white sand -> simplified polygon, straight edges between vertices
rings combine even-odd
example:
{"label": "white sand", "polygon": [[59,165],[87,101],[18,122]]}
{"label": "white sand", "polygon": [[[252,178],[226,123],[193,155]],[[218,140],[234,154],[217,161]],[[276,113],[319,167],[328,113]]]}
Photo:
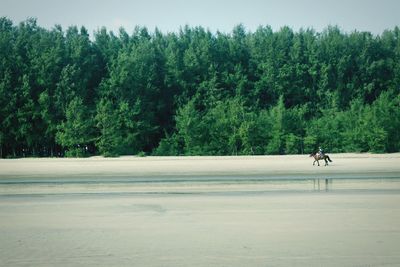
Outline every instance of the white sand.
{"label": "white sand", "polygon": [[325,167],[322,161],[320,167],[312,165],[313,160],[306,155],[272,156],[243,156],[221,157],[145,157],[141,158],[132,156],[116,158],[110,158],[94,157],[83,159],[38,158],[26,159],[0,159],[0,179],[17,178],[89,178],[105,178],[128,177],[133,178],[148,177],[195,177],[206,176],[253,177],[257,176],[266,178],[270,177],[293,178],[330,178],[359,176],[364,177],[395,177],[400,175],[400,153],[393,154],[329,154],[333,161],[330,165]]}

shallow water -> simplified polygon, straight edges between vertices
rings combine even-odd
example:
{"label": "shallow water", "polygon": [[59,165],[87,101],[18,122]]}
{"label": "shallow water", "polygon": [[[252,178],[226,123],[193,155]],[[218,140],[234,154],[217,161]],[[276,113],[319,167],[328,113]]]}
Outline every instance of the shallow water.
{"label": "shallow water", "polygon": [[75,180],[61,180],[57,179],[51,180],[25,180],[21,179],[15,180],[0,180],[0,196],[24,195],[71,194],[257,194],[275,192],[309,192],[324,191],[328,192],[355,191],[387,191],[400,192],[400,178],[375,178],[361,179],[357,178],[325,179],[261,179],[228,179],[226,178],[220,179],[210,178],[191,180],[183,180],[165,179],[144,181],[140,179],[90,180],[83,181]]}
{"label": "shallow water", "polygon": [[51,180],[44,181],[20,180],[16,182],[0,181],[0,266],[384,266],[400,266],[400,257],[398,251],[400,244],[400,179],[337,179],[329,180],[319,179],[271,180],[254,179],[256,180],[214,179],[210,177],[207,181],[163,180],[149,182],[115,180],[86,182]]}

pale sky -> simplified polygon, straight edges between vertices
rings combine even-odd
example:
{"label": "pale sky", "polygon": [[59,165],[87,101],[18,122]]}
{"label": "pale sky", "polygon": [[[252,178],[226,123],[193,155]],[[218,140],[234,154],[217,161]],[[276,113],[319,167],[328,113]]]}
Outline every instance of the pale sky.
{"label": "pale sky", "polygon": [[338,25],[343,31],[350,32],[355,30],[362,31],[369,31],[375,34],[380,34],[386,29],[393,29],[396,25],[400,27],[400,0],[280,0],[203,0],[199,1],[189,0],[114,0],[110,1],[96,0],[0,0],[0,17],[9,17],[16,24],[24,20],[28,17],[36,17],[40,26],[50,29],[56,24],[61,24],[65,30],[69,25],[85,26],[91,33],[102,26],[115,32],[122,26],[130,34],[136,25],[145,26],[152,32],[156,26],[163,32],[177,32],[182,25],[201,26],[212,31],[231,32],[234,26],[242,23],[248,31],[255,31],[259,25],[270,25],[275,31],[286,25],[297,31],[301,28],[313,28],[320,32],[329,25]]}

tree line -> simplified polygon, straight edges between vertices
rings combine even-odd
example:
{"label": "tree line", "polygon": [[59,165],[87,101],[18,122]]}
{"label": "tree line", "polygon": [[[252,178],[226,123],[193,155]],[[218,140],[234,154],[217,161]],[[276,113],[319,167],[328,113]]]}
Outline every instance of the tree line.
{"label": "tree line", "polygon": [[379,35],[355,31],[347,34],[333,25],[320,32],[305,28],[295,32],[287,26],[275,32],[268,26],[261,26],[254,32],[247,32],[243,25],[237,25],[230,33],[212,32],[201,27],[183,27],[177,32],[165,34],[156,29],[151,33],[144,27],[138,27],[129,35],[122,27],[117,34],[102,28],[96,31],[91,39],[85,27],[71,26],[64,31],[58,24],[49,30],[38,26],[35,19],[29,19],[16,25],[4,16],[0,21],[0,157],[49,156],[80,156],[95,155],[114,156],[131,154],[174,155],[241,155],[310,153],[320,145],[328,152],[400,152],[400,31],[398,26]]}

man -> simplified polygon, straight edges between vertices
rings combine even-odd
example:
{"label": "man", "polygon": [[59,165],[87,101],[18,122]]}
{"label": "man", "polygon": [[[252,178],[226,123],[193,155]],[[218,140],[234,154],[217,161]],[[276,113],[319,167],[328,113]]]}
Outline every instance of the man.
{"label": "man", "polygon": [[319,146],[319,153],[320,157],[323,157],[324,155],[323,148],[322,150],[321,146]]}

